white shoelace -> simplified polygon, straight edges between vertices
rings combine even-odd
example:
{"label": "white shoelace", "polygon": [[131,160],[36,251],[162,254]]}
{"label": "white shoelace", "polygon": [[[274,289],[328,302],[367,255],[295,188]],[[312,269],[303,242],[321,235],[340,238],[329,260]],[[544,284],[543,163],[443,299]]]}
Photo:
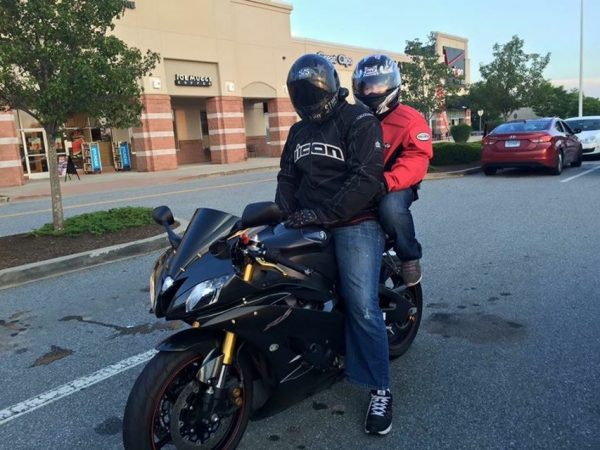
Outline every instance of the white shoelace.
{"label": "white shoelace", "polygon": [[387,407],[390,399],[388,396],[372,395],[370,407],[370,414],[383,417],[387,411]]}

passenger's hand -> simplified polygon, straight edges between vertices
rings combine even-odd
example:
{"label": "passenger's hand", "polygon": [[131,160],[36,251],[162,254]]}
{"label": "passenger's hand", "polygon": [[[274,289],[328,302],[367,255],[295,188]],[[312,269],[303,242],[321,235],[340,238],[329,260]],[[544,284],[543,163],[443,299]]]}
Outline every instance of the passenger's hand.
{"label": "passenger's hand", "polygon": [[318,223],[318,217],[315,211],[310,209],[304,209],[295,212],[290,215],[285,223],[284,223],[286,227],[291,228],[299,228],[310,225],[314,225]]}

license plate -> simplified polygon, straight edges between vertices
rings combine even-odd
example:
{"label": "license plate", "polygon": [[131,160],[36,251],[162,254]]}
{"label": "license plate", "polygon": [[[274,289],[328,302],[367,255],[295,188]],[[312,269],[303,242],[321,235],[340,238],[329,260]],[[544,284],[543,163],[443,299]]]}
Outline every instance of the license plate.
{"label": "license plate", "polygon": [[505,148],[512,148],[519,147],[520,145],[520,141],[514,140],[509,140],[505,142]]}

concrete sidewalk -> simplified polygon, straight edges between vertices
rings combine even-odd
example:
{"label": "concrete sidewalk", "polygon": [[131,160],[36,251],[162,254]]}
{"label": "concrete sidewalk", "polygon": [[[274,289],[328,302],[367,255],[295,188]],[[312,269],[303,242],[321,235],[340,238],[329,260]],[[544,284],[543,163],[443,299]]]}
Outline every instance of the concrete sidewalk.
{"label": "concrete sidewalk", "polygon": [[[65,182],[65,178],[61,177],[61,189],[63,196],[113,191],[136,187],[166,185],[198,178],[279,169],[279,158],[250,158],[243,162],[227,164],[193,164],[183,165],[174,170],[154,172],[139,172],[135,171],[109,172],[98,174],[80,174],[80,179],[73,175]],[[14,201],[50,197],[50,184],[48,178],[27,181],[25,185],[14,187],[0,187],[0,201]]]}

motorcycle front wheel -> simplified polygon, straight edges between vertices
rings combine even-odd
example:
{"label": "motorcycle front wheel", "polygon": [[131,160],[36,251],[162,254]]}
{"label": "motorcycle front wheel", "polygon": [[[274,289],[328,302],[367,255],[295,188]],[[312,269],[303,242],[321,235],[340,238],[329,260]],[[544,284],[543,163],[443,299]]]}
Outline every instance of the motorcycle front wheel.
{"label": "motorcycle front wheel", "polygon": [[138,378],[128,398],[123,421],[123,440],[125,450],[143,450],[174,449],[193,450],[218,449],[227,450],[236,448],[246,428],[249,418],[252,401],[252,379],[249,365],[243,361],[237,361],[229,370],[225,384],[226,390],[225,397],[219,400],[218,407],[211,412],[206,411],[207,385],[197,381],[197,374],[205,355],[191,349],[183,352],[160,352],[148,363]]}

